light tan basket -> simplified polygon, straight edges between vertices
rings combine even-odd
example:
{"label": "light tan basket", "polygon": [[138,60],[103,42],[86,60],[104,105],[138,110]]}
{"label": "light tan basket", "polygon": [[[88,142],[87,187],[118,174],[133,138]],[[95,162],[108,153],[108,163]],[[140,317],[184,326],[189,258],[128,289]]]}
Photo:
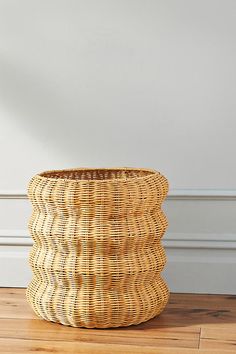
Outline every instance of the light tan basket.
{"label": "light tan basket", "polygon": [[38,316],[47,320],[77,327],[115,327],[141,323],[159,314],[167,303],[169,295],[167,287],[160,274],[166,262],[165,253],[160,241],[167,227],[167,220],[161,208],[161,204],[167,195],[168,187],[167,179],[157,171],[146,169],[127,168],[97,169],[80,169],[47,171],[33,177],[28,188],[28,194],[33,206],[33,212],[28,226],[34,242],[30,257],[30,263],[34,276],[26,291],[28,301]]}

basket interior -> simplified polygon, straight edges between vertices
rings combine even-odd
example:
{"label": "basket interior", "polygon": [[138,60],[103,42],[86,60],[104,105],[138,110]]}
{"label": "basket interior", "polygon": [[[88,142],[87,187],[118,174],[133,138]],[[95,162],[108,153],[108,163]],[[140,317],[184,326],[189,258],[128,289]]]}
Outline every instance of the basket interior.
{"label": "basket interior", "polygon": [[49,171],[41,173],[40,176],[51,178],[60,179],[81,180],[100,180],[117,179],[121,179],[134,178],[143,177],[155,173],[155,171],[139,169],[80,169],[76,170],[65,170]]}

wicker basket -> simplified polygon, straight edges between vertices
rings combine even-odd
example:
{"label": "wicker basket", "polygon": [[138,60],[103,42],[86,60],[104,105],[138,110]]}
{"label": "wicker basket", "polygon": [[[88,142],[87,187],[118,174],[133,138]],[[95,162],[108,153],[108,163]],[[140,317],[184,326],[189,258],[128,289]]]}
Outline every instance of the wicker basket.
{"label": "wicker basket", "polygon": [[47,320],[77,327],[99,328],[125,326],[141,323],[157,315],[164,309],[169,297],[168,289],[160,274],[166,262],[165,253],[160,241],[167,227],[167,221],[160,205],[167,195],[168,185],[166,178],[157,171],[146,169],[124,168],[100,169],[75,169],[44,172],[33,177],[28,188],[28,194],[33,206],[33,212],[28,226],[34,242],[29,261],[33,271],[33,278],[26,291],[28,301],[37,315]]}

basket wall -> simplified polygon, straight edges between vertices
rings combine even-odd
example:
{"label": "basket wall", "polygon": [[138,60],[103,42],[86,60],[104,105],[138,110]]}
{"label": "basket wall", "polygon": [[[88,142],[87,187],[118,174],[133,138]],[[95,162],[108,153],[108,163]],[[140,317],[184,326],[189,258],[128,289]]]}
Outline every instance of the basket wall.
{"label": "basket wall", "polygon": [[33,207],[33,212],[29,222],[29,229],[34,242],[29,261],[33,271],[33,278],[26,291],[28,301],[37,315],[47,320],[73,326],[93,328],[115,327],[141,323],[159,314],[164,308],[168,300],[169,293],[167,287],[160,274],[166,262],[165,252],[161,244],[161,239],[167,227],[167,220],[161,208],[161,204],[167,195],[168,185],[166,178],[156,171],[131,169],[99,169],[90,170],[82,169],[62,171],[49,171],[33,177],[28,188],[28,194]]}

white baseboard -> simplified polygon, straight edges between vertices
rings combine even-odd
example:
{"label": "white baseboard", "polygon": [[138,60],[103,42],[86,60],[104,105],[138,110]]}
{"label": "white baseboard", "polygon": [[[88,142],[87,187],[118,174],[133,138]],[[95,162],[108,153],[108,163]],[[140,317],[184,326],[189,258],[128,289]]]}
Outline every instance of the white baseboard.
{"label": "white baseboard", "polygon": [[[171,191],[163,207],[169,221],[168,231],[163,239],[163,244],[166,250],[168,261],[163,275],[166,279],[171,291],[176,292],[232,294],[236,294],[236,284],[235,280],[236,262],[236,190],[217,191],[211,190],[177,190]],[[0,192],[0,286],[15,287],[26,287],[31,277],[31,273],[28,263],[28,256],[32,243],[26,227],[31,211],[30,204],[25,193],[13,191]]]}
{"label": "white baseboard", "polygon": [[236,282],[234,281],[236,268],[236,234],[176,234],[167,234],[163,243],[165,247],[168,259],[166,267],[163,273],[164,277],[169,285],[172,292],[195,293],[228,294],[236,294]]}
{"label": "white baseboard", "polygon": [[2,246],[1,244],[0,249],[0,287],[26,287],[29,282],[31,278],[31,271],[28,262],[28,258],[30,247],[28,246]]}

